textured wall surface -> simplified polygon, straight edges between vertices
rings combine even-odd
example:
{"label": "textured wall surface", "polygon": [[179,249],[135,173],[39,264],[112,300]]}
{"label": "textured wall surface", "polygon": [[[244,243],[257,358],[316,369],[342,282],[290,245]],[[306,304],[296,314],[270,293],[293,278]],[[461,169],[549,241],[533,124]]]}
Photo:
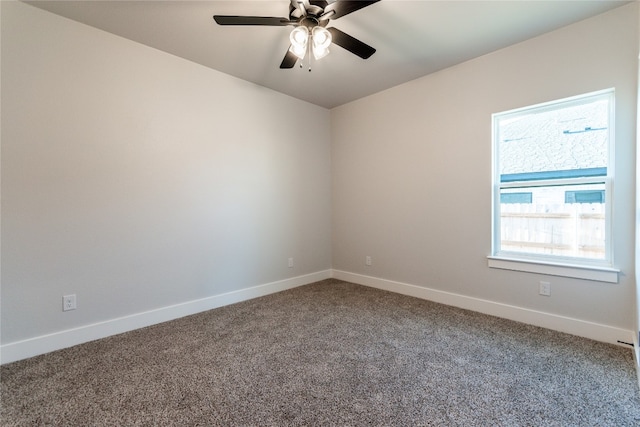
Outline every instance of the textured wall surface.
{"label": "textured wall surface", "polygon": [[[330,152],[329,111],[18,2],[2,2],[2,343],[8,343],[330,268]],[[61,296],[76,293],[79,309],[63,314]],[[318,124],[314,132],[307,132],[310,116]],[[288,257],[294,257],[295,268],[288,268]]]}
{"label": "textured wall surface", "polygon": [[[632,4],[351,103],[332,110],[333,224],[333,269],[395,281],[630,330],[634,329],[634,215],[632,202],[635,196],[635,135],[638,41],[637,4]],[[491,114],[612,87],[616,89],[615,185],[613,213],[615,264],[622,272],[618,284],[613,284],[487,268],[487,258],[491,250],[491,189],[492,163]],[[538,296],[539,280],[549,280],[552,286],[552,297]],[[365,256],[372,256],[372,266],[365,266]]]}

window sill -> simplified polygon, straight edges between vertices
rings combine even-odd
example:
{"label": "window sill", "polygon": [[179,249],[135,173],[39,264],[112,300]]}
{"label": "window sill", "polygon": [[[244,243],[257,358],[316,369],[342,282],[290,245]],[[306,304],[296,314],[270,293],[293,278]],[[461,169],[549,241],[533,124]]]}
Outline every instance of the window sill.
{"label": "window sill", "polygon": [[494,268],[550,275],[613,283],[618,283],[618,277],[620,270],[614,268],[594,266],[587,266],[557,263],[537,261],[499,256],[488,256],[488,267]]}

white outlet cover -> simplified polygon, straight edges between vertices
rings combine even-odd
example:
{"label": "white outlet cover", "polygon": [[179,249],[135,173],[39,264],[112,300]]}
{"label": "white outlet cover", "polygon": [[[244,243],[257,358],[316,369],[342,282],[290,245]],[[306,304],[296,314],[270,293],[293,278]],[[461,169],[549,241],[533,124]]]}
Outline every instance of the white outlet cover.
{"label": "white outlet cover", "polygon": [[63,296],[63,311],[67,311],[74,310],[77,308],[76,298],[76,294],[71,294],[73,295],[67,295]]}
{"label": "white outlet cover", "polygon": [[550,296],[550,289],[551,285],[550,282],[542,281],[540,281],[539,286],[539,294],[545,296]]}

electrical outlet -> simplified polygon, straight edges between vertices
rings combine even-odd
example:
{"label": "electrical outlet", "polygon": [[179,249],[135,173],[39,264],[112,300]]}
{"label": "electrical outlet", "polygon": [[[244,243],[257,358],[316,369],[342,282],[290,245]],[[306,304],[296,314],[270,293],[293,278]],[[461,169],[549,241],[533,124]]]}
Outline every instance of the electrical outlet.
{"label": "electrical outlet", "polygon": [[372,264],[372,257],[370,256],[366,256],[365,259],[365,263],[367,266],[371,266]]}
{"label": "electrical outlet", "polygon": [[76,301],[76,294],[71,294],[73,295],[69,295],[63,296],[63,311],[67,311],[74,310],[77,308]]}
{"label": "electrical outlet", "polygon": [[544,281],[540,281],[539,286],[539,294],[545,296],[550,296],[551,289],[551,285],[550,282]]}
{"label": "electrical outlet", "polygon": [[289,268],[293,268],[294,266],[294,259],[291,257],[292,258],[288,258],[288,266]]}

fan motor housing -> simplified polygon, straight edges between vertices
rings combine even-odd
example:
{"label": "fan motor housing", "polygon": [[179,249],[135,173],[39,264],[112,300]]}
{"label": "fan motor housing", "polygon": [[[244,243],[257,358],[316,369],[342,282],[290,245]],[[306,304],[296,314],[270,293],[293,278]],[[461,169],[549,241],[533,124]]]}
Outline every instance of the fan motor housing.
{"label": "fan motor housing", "polygon": [[[321,15],[325,11],[322,7],[315,5],[311,4],[306,9],[306,18],[300,9],[295,7],[291,3],[289,6],[290,11],[289,16],[290,20],[294,20],[293,21],[302,19],[304,22],[304,19],[311,18],[316,20],[316,24],[318,22],[317,17]],[[306,25],[301,22],[300,20],[301,25]]]}
{"label": "fan motor housing", "polygon": [[304,26],[308,28],[310,30],[315,27],[318,26],[324,27],[328,24],[328,20],[320,21],[315,17],[311,16],[309,16],[302,18],[299,22],[299,26]]}

